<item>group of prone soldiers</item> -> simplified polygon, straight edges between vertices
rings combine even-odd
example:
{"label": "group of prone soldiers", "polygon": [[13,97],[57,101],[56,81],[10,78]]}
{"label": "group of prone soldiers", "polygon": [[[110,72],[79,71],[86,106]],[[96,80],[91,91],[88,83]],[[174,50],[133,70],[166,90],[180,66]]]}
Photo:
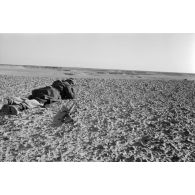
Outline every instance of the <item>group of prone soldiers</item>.
{"label": "group of prone soldiers", "polygon": [[[70,79],[62,80],[57,80],[52,83],[52,85],[32,90],[32,94],[26,98],[15,97],[5,98],[3,101],[3,105],[1,109],[1,112],[5,114],[12,115],[17,115],[22,111],[28,109],[30,109],[40,107],[48,107],[51,103],[63,101],[61,100],[71,100],[75,99],[75,92],[73,87],[75,86],[74,80],[71,77]],[[70,111],[74,105],[74,101],[71,106],[67,109],[65,111],[68,115]]]}

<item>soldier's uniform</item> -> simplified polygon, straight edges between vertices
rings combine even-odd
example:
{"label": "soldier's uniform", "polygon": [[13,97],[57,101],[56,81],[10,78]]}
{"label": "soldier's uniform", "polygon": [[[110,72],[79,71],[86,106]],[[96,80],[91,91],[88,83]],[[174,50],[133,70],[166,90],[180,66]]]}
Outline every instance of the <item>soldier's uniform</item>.
{"label": "soldier's uniform", "polygon": [[2,108],[1,111],[7,114],[10,114],[17,115],[19,111],[21,111],[27,109],[39,107],[43,107],[48,104],[50,104],[54,102],[56,102],[67,99],[74,99],[75,97],[75,93],[73,88],[74,84],[73,80],[72,79],[68,79],[66,80],[57,80],[53,82],[51,86],[47,86],[45,87],[32,90],[32,94],[27,98],[14,97],[10,98],[6,98],[5,103]]}

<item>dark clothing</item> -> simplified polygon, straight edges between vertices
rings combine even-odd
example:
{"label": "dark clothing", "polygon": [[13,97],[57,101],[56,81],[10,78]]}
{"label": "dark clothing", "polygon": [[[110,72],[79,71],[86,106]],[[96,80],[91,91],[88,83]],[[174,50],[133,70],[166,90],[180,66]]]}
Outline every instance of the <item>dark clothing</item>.
{"label": "dark clothing", "polygon": [[59,91],[55,88],[51,86],[47,86],[42,88],[36,89],[35,88],[32,92],[32,95],[28,98],[31,99],[35,99],[42,103],[49,103],[59,101],[61,100],[61,96]]}
{"label": "dark clothing", "polygon": [[63,83],[64,87],[63,92],[61,94],[62,99],[75,99],[75,93],[73,87],[67,82],[65,82]]}
{"label": "dark clothing", "polygon": [[73,89],[71,85],[67,82],[62,82],[59,80],[55,81],[54,81],[52,85],[37,89],[34,89],[31,96],[29,96],[29,99],[35,99],[44,104],[49,104],[53,102],[55,102],[66,99],[73,99],[75,98],[75,94]]}
{"label": "dark clothing", "polygon": [[[74,83],[75,82],[71,79],[66,79],[68,80],[57,80],[53,82],[51,86],[48,86],[32,90],[32,95],[31,95],[27,98],[14,97],[8,98],[5,99],[5,105],[3,108],[4,112],[11,114],[17,115],[19,111],[25,110],[26,109],[30,109],[40,107],[47,107],[46,104],[50,104],[53,102],[55,102],[67,99],[75,99],[75,93],[73,89]],[[72,108],[68,111],[70,112]]]}
{"label": "dark clothing", "polygon": [[56,80],[58,81],[54,81],[52,85],[52,87],[56,88],[56,90],[57,88],[59,92],[60,91],[61,98],[64,99],[74,99],[75,97],[75,95],[72,85],[66,81],[62,80]]}

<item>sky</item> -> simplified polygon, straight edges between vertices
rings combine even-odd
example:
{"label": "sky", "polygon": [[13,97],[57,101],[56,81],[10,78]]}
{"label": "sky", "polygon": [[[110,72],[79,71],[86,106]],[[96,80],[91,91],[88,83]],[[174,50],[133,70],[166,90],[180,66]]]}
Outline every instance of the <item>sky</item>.
{"label": "sky", "polygon": [[166,34],[168,33],[160,34],[146,33],[134,34],[130,33],[120,34],[105,34],[101,33],[97,34],[82,34],[77,33],[73,34],[62,33],[52,34],[29,34],[31,33],[23,34],[6,34],[0,33],[0,64],[32,65],[47,66],[83,67],[87,68],[114,69],[139,70],[150,71],[176,72],[195,73],[195,34]]}

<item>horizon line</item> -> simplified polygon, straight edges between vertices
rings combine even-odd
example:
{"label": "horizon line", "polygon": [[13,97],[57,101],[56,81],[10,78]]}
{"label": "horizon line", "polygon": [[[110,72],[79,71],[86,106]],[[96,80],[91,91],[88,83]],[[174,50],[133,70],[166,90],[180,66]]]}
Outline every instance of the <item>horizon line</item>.
{"label": "horizon line", "polygon": [[171,73],[186,74],[192,74],[194,75],[195,73],[183,72],[172,72],[160,71],[144,70],[124,69],[116,69],[100,68],[92,68],[86,67],[72,66],[74,67],[66,66],[61,66],[45,65],[40,65],[24,64],[0,64],[0,66],[26,66],[42,67],[49,68],[65,68],[80,69],[87,69],[102,70],[106,70],[121,71],[132,71],[143,72],[141,71],[148,72],[164,73]]}

